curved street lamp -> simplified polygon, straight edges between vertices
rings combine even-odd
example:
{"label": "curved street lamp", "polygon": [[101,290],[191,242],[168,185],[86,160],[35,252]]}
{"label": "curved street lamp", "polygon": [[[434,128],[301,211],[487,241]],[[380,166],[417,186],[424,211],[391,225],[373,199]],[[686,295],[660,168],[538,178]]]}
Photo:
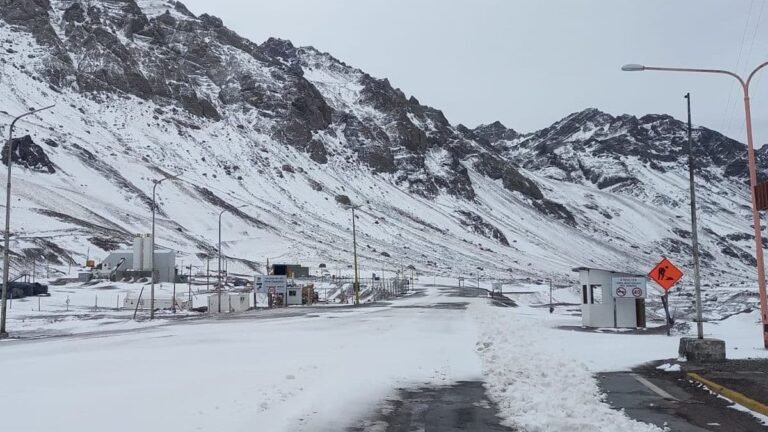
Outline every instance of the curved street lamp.
{"label": "curved street lamp", "polygon": [[13,120],[10,126],[7,157],[7,174],[6,197],[6,209],[3,258],[3,274],[2,297],[0,309],[0,339],[8,338],[8,334],[6,330],[6,307],[9,279],[9,240],[10,220],[11,198],[11,178],[12,164],[13,142],[13,133],[16,122],[23,118],[54,107],[54,104],[19,115]]}
{"label": "curved street lamp", "polygon": [[748,166],[751,190],[752,211],[756,252],[757,269],[763,332],[764,347],[768,349],[768,301],[766,297],[766,286],[760,215],[756,199],[755,188],[757,187],[756,162],[754,150],[751,109],[749,90],[752,81],[756,73],[768,65],[768,61],[757,66],[747,77],[746,80],[734,72],[718,69],[663,67],[648,66],[637,64],[627,64],[622,67],[622,71],[659,71],[705,73],[727,75],[737,79],[743,90],[748,152]]}
{"label": "curved street lamp", "polygon": [[[167,176],[160,179],[153,180],[152,199],[152,211],[151,244],[150,262],[151,274],[150,278],[151,280],[150,305],[150,319],[154,319],[155,287],[155,224],[156,202],[156,189],[163,181],[170,180],[174,180],[180,178],[182,174],[179,174],[174,176]],[[175,302],[175,299],[171,300]]]}

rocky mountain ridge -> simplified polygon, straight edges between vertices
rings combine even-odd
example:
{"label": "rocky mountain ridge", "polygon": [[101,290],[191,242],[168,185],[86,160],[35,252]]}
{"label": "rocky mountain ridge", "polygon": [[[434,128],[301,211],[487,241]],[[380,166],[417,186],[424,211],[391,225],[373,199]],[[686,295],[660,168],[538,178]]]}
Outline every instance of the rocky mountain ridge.
{"label": "rocky mountain ridge", "polygon": [[[55,236],[64,260],[74,259],[90,246],[100,250],[129,241],[131,233],[145,231],[152,178],[183,171],[185,180],[168,186],[173,192],[161,192],[159,237],[192,259],[216,252],[209,215],[228,208],[235,218],[227,252],[255,269],[265,256],[345,263],[348,250],[348,213],[336,201],[341,196],[366,207],[359,222],[368,239],[362,255],[376,268],[402,259],[430,272],[478,271],[524,275],[566,274],[571,265],[641,267],[664,253],[687,263],[685,216],[687,143],[684,124],[666,115],[614,116],[592,108],[573,114],[540,131],[522,134],[497,122],[471,129],[450,123],[440,110],[425,106],[392,85],[317,50],[272,38],[259,45],[241,37],[212,15],[195,15],[179,2],[157,0],[0,0],[0,78],[0,95],[10,104],[5,116],[49,100],[59,103],[52,119],[35,121],[18,132],[31,135],[18,142],[21,198],[19,212],[31,215],[14,245],[19,250],[35,249]],[[750,265],[748,201],[744,185],[746,153],[743,145],[707,128],[696,127],[695,140],[702,204],[704,249],[714,274],[735,277]],[[47,191],[62,198],[41,201],[34,191]],[[765,151],[759,151],[760,168],[766,168]],[[594,249],[588,256],[574,250]]]}

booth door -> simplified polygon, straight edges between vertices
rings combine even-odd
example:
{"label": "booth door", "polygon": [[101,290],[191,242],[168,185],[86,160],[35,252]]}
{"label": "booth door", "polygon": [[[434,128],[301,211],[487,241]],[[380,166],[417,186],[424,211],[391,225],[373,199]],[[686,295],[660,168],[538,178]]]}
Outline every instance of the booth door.
{"label": "booth door", "polygon": [[637,327],[644,328],[646,327],[646,318],[645,299],[636,299],[636,317]]}

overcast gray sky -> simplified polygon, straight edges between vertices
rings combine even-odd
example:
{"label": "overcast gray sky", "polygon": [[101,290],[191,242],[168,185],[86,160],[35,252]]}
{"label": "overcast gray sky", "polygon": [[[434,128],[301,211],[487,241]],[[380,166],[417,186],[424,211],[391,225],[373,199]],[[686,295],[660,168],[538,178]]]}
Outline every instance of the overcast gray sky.
{"label": "overcast gray sky", "polygon": [[[373,75],[389,78],[393,85],[424,103],[442,110],[451,122],[473,126],[498,120],[519,131],[528,132],[543,128],[570,113],[592,106],[613,114],[667,113],[685,119],[684,92],[692,92],[694,123],[705,125],[745,142],[742,95],[734,79],[723,76],[646,72],[620,72],[624,63],[643,63],[648,65],[728,68],[744,74],[768,57],[768,8],[765,0],[471,0],[182,0],[196,15],[205,12],[221,17],[227,26],[258,43],[272,36],[291,40],[297,45],[311,45]],[[768,142],[768,67],[753,85],[752,92],[756,143]]]}

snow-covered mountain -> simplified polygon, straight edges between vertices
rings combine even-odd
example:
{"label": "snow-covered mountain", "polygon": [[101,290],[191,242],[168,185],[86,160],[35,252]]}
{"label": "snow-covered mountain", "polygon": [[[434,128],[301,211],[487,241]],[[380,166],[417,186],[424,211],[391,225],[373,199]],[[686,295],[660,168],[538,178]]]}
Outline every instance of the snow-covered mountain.
{"label": "snow-covered mountain", "polygon": [[[0,122],[5,126],[18,113],[55,102],[55,108],[18,124],[15,154],[12,253],[21,256],[45,256],[53,262],[80,261],[87,255],[99,257],[129,242],[134,234],[149,231],[153,180],[183,172],[181,179],[158,186],[158,244],[179,250],[188,265],[216,252],[218,216],[223,209],[223,252],[243,267],[259,270],[265,261],[297,261],[346,269],[351,261],[351,215],[343,203],[361,204],[357,221],[363,274],[412,265],[421,271],[448,274],[476,272],[513,277],[565,277],[576,265],[611,266],[644,272],[663,254],[687,267],[690,261],[685,124],[665,115],[615,117],[592,108],[570,115],[546,129],[525,135],[496,122],[473,129],[451,124],[439,110],[421,104],[384,80],[375,78],[320,51],[274,38],[257,45],[226,28],[220,19],[207,15],[195,16],[179,2],[159,0],[0,0]],[[695,128],[703,250],[707,282],[753,277],[745,146],[707,128]]]}

